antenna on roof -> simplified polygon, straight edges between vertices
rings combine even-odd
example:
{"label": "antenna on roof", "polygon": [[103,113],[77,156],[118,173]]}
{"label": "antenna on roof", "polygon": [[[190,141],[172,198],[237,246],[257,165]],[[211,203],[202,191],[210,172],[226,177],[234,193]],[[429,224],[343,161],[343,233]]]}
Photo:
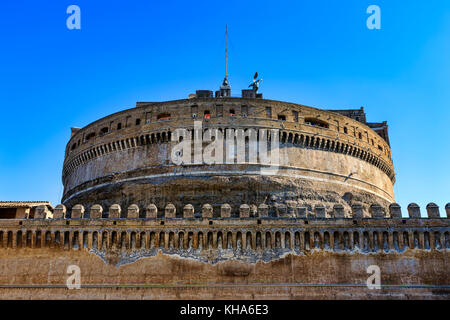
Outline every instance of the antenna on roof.
{"label": "antenna on roof", "polygon": [[226,79],[228,75],[227,72],[227,63],[228,59],[227,46],[227,24],[226,26],[225,41],[226,42],[225,51],[225,78]]}
{"label": "antenna on roof", "polygon": [[230,97],[231,95],[231,88],[228,81],[228,43],[227,39],[228,37],[228,33],[227,26],[226,24],[225,41],[225,77],[219,91],[216,91],[216,97]]}

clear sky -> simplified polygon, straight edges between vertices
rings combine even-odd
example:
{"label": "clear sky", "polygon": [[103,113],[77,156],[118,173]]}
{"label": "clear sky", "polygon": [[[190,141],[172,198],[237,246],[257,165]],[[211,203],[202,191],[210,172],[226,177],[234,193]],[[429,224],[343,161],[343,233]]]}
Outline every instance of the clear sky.
{"label": "clear sky", "polygon": [[[359,0],[235,1],[95,1],[91,0],[3,1],[0,7],[0,101],[2,120],[0,128],[0,200],[50,200],[54,206],[61,201],[62,189],[61,175],[65,146],[70,136],[70,126],[82,126],[114,112],[135,106],[136,101],[160,101],[185,98],[197,89],[217,90],[224,76],[224,43],[225,23],[229,30],[229,77],[234,95],[247,86],[256,70],[264,78],[261,88],[265,98],[299,103],[321,108],[357,108],[364,106],[369,122],[388,121],[391,146],[397,181],[394,188],[396,199],[402,206],[404,216],[408,202],[417,202],[421,207],[424,216],[426,203],[436,202],[444,215],[444,205],[450,201],[450,0]],[[381,10],[381,30],[369,30],[366,25],[368,5],[377,4]],[[81,8],[81,30],[68,30],[66,9],[73,3]]]}

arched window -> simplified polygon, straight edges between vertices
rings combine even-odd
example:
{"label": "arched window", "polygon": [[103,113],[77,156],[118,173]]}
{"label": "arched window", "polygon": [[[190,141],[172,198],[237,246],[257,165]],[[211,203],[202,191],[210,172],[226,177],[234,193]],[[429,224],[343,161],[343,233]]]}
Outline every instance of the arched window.
{"label": "arched window", "polygon": [[122,129],[122,125],[123,124],[119,123],[117,125],[117,130],[118,130]]}

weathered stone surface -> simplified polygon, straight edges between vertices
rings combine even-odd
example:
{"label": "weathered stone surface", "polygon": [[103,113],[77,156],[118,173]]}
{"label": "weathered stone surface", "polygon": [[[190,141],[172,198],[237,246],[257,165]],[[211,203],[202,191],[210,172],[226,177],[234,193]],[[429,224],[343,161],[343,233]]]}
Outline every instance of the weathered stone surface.
{"label": "weathered stone surface", "polygon": [[46,206],[45,205],[41,205],[36,207],[35,212],[34,218],[37,219],[45,219],[47,216],[48,210]]}
{"label": "weathered stone surface", "polygon": [[307,207],[301,206],[297,206],[297,217],[302,218],[306,218],[307,216]]}
{"label": "weathered stone surface", "polygon": [[242,218],[249,218],[250,216],[250,207],[246,204],[242,204],[239,209],[241,219]]}
{"label": "weathered stone surface", "polygon": [[172,204],[170,203],[166,205],[165,210],[165,218],[176,218],[176,207]]}
{"label": "weathered stone surface", "polygon": [[110,206],[109,211],[109,218],[115,219],[120,218],[121,210],[121,208],[119,204],[114,204]]}
{"label": "weathered stone surface", "polygon": [[[292,216],[291,208],[301,204],[310,207],[321,205],[331,209],[336,204],[342,204],[347,212],[353,200],[367,207],[373,203],[380,203],[384,208],[394,199],[393,186],[394,174],[389,145],[378,133],[365,125],[338,112],[332,112],[290,103],[259,99],[258,104],[250,107],[248,99],[221,100],[222,115],[215,115],[217,99],[203,98],[158,103],[158,112],[154,103],[139,103],[137,107],[110,115],[74,132],[64,162],[64,193],[62,201],[68,208],[80,202],[87,208],[97,203],[107,208],[116,202],[124,208],[136,203],[141,209],[153,202],[159,208],[164,208],[167,203],[172,203],[179,211],[189,202],[198,211],[205,202],[219,206],[225,202],[233,206],[232,215],[238,215],[239,205],[243,203],[252,204],[289,205],[287,216]],[[171,131],[166,128],[192,128],[192,107],[209,112],[208,129],[248,130],[257,127],[268,127],[278,129],[281,146],[280,164],[275,175],[264,174],[266,166],[256,162],[239,161],[233,164],[211,164],[203,163],[193,166],[177,166],[172,161],[172,149],[179,141],[171,141]],[[299,123],[292,118],[292,112],[300,113],[302,121],[319,117],[327,123],[325,127]],[[364,132],[364,137],[348,142],[350,132],[344,133],[342,123],[355,129],[355,134]],[[266,108],[270,108],[272,113],[287,116],[287,121],[265,118]],[[346,177],[358,167],[358,180],[351,176],[342,185],[342,177]],[[238,111],[233,117],[226,116],[225,109]],[[248,107],[245,118],[239,111],[243,105]],[[162,114],[169,117],[161,122],[157,117]],[[89,137],[89,143],[73,143]],[[137,120],[140,125],[131,125],[128,121]],[[374,139],[376,144],[367,143],[366,139]],[[143,135],[142,125],[146,126],[147,134]],[[236,172],[247,172],[243,176]],[[285,212],[278,212],[281,217]],[[304,159],[308,159],[306,167]]]}
{"label": "weathered stone surface", "polygon": [[53,219],[64,219],[66,215],[67,210],[65,206],[63,204],[59,204],[54,208],[53,215]]}
{"label": "weathered stone surface", "polygon": [[139,218],[139,207],[135,204],[133,204],[129,206],[127,212],[127,217],[133,219]]}
{"label": "weathered stone surface", "polygon": [[[123,299],[193,299],[240,299],[244,300],[279,299],[348,299],[350,294],[352,299],[421,299],[425,297],[429,299],[447,299],[448,295],[429,288],[412,288],[405,291],[388,287],[382,290],[369,290],[365,287],[354,286],[350,288],[337,286],[347,284],[359,284],[367,279],[367,257],[360,254],[350,256],[335,253],[315,254],[304,256],[295,256],[289,255],[276,262],[249,265],[236,261],[213,265],[172,256],[160,255],[141,259],[131,264],[124,265],[119,268],[104,263],[102,259],[85,251],[69,251],[41,249],[40,260],[26,254],[24,250],[17,253],[23,263],[13,266],[4,249],[0,253],[0,263],[6,277],[19,280],[17,284],[28,284],[30,279],[22,276],[29,267],[34,270],[33,284],[65,284],[68,266],[75,260],[90,284],[102,283],[102,275],[107,274],[117,285],[127,285],[131,274],[135,276],[143,286],[158,283],[166,283],[168,277],[171,284],[191,284],[193,274],[199,284],[224,284],[229,277],[235,279],[233,283],[243,287],[193,287],[188,290],[168,290],[163,288],[137,287],[131,290],[121,286],[84,288],[69,291],[66,287],[59,288],[55,286],[42,290],[27,288],[0,290],[0,297],[4,299]],[[428,279],[429,284],[441,284],[435,273],[446,274],[445,254],[428,252],[419,258],[414,268],[415,272],[413,276],[404,266],[409,256],[403,258],[398,254],[389,261],[379,257],[374,258],[376,263],[385,273],[386,279],[384,284],[411,284],[422,283]],[[328,289],[309,287],[292,287],[288,291],[283,287],[271,286],[282,281],[287,284],[313,283],[330,284]],[[174,267],[192,272],[171,273]],[[352,272],[340,274],[341,270],[352,270]],[[427,262],[431,259],[436,262],[431,266]],[[258,284],[257,289],[246,285]],[[342,275],[338,278],[332,276],[337,273]],[[51,260],[59,262],[51,264]],[[317,269],[317,265],[324,266]]]}
{"label": "weathered stone surface", "polygon": [[315,213],[315,217],[318,218],[326,218],[326,216],[325,207],[316,205],[314,208]]}
{"label": "weathered stone surface", "polygon": [[258,216],[261,217],[268,217],[269,209],[268,205],[267,205],[263,203],[259,205],[258,210]]}
{"label": "weathered stone surface", "polygon": [[279,217],[286,217],[287,215],[287,206],[284,204],[279,204],[277,203],[275,207],[276,212],[276,216]]}
{"label": "weathered stone surface", "polygon": [[359,204],[355,204],[353,205],[352,206],[352,216],[355,218],[363,218],[363,206]]}
{"label": "weathered stone surface", "polygon": [[93,219],[98,219],[102,218],[103,209],[101,205],[97,204],[96,204],[92,206],[90,210],[90,218]]}
{"label": "weathered stone surface", "polygon": [[83,218],[83,217],[85,210],[84,206],[80,204],[78,204],[73,207],[72,206],[71,214],[71,218],[74,219],[78,219]]}
{"label": "weathered stone surface", "polygon": [[207,218],[212,218],[213,216],[213,207],[209,204],[204,204],[202,207],[202,217]]}
{"label": "weathered stone surface", "polygon": [[231,217],[231,206],[228,204],[223,204],[221,207],[221,217],[227,218]]}
{"label": "weathered stone surface", "polygon": [[416,203],[412,203],[408,205],[408,209],[409,217],[412,218],[419,218],[421,217],[420,208]]}
{"label": "weathered stone surface", "polygon": [[194,216],[194,207],[190,204],[188,204],[184,206],[183,211],[183,217],[186,218],[193,218]]}
{"label": "weathered stone surface", "polygon": [[402,218],[401,208],[399,204],[395,203],[393,203],[389,205],[389,210],[391,218],[397,219]]}
{"label": "weathered stone surface", "polygon": [[376,204],[374,204],[370,206],[370,213],[372,218],[385,218],[385,213],[384,215],[383,209],[380,205]]}
{"label": "weathered stone surface", "polygon": [[[335,298],[335,295],[368,298],[368,290],[357,286],[349,288],[335,285],[348,284],[359,284],[367,279],[366,266],[374,264],[379,265],[385,277],[384,283],[393,285],[422,284],[450,285],[446,282],[450,275],[446,263],[449,254],[450,242],[444,231],[448,229],[448,219],[432,219],[425,221],[426,225],[419,225],[416,219],[405,219],[397,222],[381,219],[340,220],[338,229],[334,219],[318,219],[307,224],[294,219],[262,219],[262,229],[256,226],[254,219],[216,219],[213,225],[199,222],[195,219],[171,219],[166,221],[156,220],[145,221],[145,225],[134,219],[124,220],[117,224],[109,219],[70,220],[70,229],[58,220],[23,220],[20,229],[3,234],[3,246],[9,249],[0,248],[0,266],[3,276],[0,280],[0,284],[57,284],[67,279],[66,267],[75,261],[83,271],[83,278],[86,284],[99,284],[106,275],[120,285],[129,284],[130,279],[139,279],[139,284],[188,284],[197,279],[194,283],[220,284],[231,277],[233,284],[316,283],[331,285],[327,290],[311,291],[299,289],[277,291],[276,297],[292,298],[303,295],[319,298]],[[121,287],[103,287],[81,288],[86,297],[101,298],[122,297],[122,298],[163,296],[180,298],[179,294],[158,289],[150,290],[145,286],[128,291]],[[60,297],[73,298],[55,286],[43,289],[33,289],[33,295],[27,293],[29,289],[21,288],[21,297],[38,298]],[[268,289],[243,286],[232,297],[269,298],[278,287]],[[413,290],[389,287],[372,297],[395,298],[411,298]],[[199,291],[197,298],[218,297],[230,297],[231,292],[209,288]],[[448,298],[449,293],[439,293],[429,288],[421,288],[416,297]],[[0,221],[0,229],[5,230],[11,227],[10,221]],[[30,230],[40,230],[40,236],[26,238]],[[17,294],[14,288],[7,288],[8,298]],[[25,274],[32,268],[33,272],[29,277],[18,276]],[[336,274],[343,270],[351,270],[336,278]],[[181,269],[185,272],[173,272]]]}
{"label": "weathered stone surface", "polygon": [[146,218],[150,219],[154,219],[157,218],[158,209],[157,209],[156,205],[152,204],[151,204],[147,206],[146,211]]}
{"label": "weathered stone surface", "polygon": [[336,218],[344,218],[345,216],[344,210],[344,206],[337,204],[333,206],[334,216]]}
{"label": "weathered stone surface", "polygon": [[439,207],[434,203],[429,203],[426,207],[427,213],[429,218],[440,218]]}

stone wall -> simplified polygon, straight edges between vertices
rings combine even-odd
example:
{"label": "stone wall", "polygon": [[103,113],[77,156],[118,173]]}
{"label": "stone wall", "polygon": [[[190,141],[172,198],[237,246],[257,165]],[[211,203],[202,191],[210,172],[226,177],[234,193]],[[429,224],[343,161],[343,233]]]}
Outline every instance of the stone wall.
{"label": "stone wall", "polygon": [[[382,298],[449,298],[450,289],[448,263],[450,248],[450,203],[446,207],[447,218],[441,218],[438,206],[431,203],[426,208],[428,218],[422,218],[419,207],[415,204],[408,205],[409,218],[402,218],[400,206],[392,204],[386,213],[378,206],[372,206],[370,211],[365,213],[360,206],[354,206],[352,214],[346,214],[338,205],[331,213],[318,206],[311,213],[305,208],[298,208],[294,213],[285,208],[277,208],[278,217],[269,216],[270,207],[262,204],[257,208],[244,204],[239,207],[239,217],[230,217],[231,208],[227,204],[221,208],[220,217],[215,217],[213,208],[205,203],[198,213],[192,205],[185,205],[181,218],[177,218],[176,208],[168,204],[162,215],[153,204],[144,209],[134,205],[126,209],[126,218],[119,218],[122,210],[119,205],[112,205],[105,217],[102,206],[96,205],[89,209],[89,216],[82,205],[76,205],[69,214],[63,205],[56,206],[51,219],[13,219],[0,221],[0,267],[3,271],[0,280],[0,296],[12,298],[78,298],[82,299],[101,298],[202,299],[229,298],[240,299],[361,298],[365,299]],[[70,290],[65,287],[68,265],[77,265],[81,268],[82,286],[81,290]],[[371,290],[366,287],[368,265],[377,265],[381,269],[382,290]],[[143,209],[146,218],[137,218]]]}

